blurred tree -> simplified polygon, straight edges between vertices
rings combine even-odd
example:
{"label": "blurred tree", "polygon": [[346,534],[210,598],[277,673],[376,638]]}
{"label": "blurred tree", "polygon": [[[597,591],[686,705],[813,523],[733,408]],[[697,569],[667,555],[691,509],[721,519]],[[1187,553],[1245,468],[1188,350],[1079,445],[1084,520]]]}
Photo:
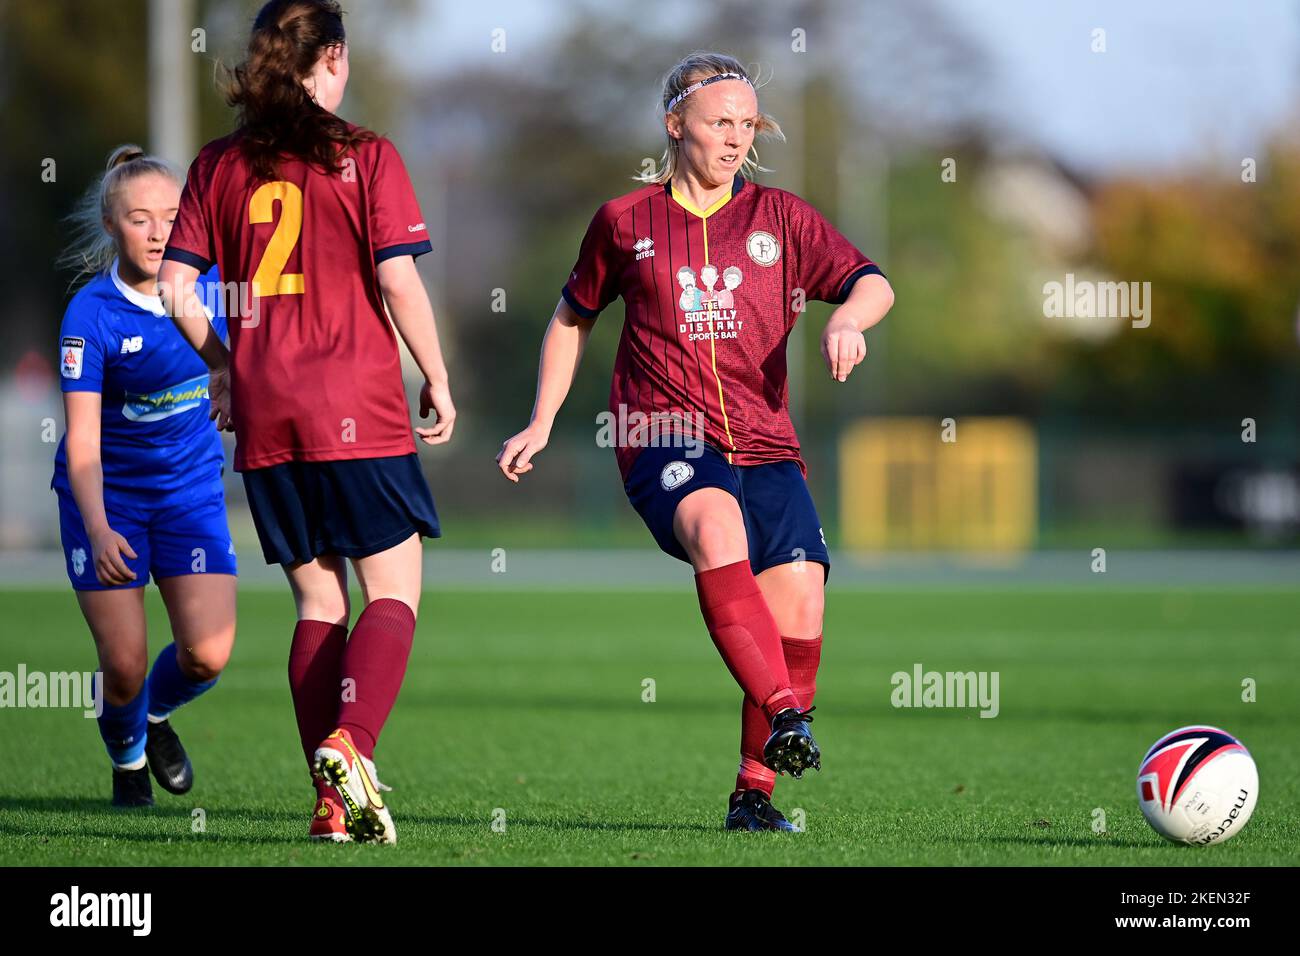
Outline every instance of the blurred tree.
{"label": "blurred tree", "polygon": [[[56,273],[51,265],[68,237],[63,221],[81,195],[101,172],[110,149],[126,141],[148,145],[146,0],[45,0],[38,2],[0,1],[0,108],[10,133],[0,143],[0,175],[8,187],[0,191],[0,294],[6,303],[2,319],[7,345],[0,367],[6,369],[30,348],[50,351],[68,296],[69,275]],[[371,1],[344,21],[356,41],[350,44],[352,68],[347,105],[350,117],[384,131],[398,123],[401,105],[394,69],[384,43],[416,12],[415,0]],[[206,51],[195,53],[205,62],[196,75],[201,143],[230,132],[236,120],[215,86],[217,60],[231,66],[241,59],[252,19],[262,4],[256,0],[198,0],[198,25],[206,30]],[[52,182],[42,177],[48,159],[55,163]]]}
{"label": "blurred tree", "polygon": [[1100,185],[1094,207],[1097,236],[1096,263],[1116,280],[1152,283],[1151,326],[1137,330],[1123,325],[1119,334],[1099,344],[1069,343],[1060,403],[1103,415],[1139,408],[1144,419],[1171,421],[1258,415],[1274,409],[1295,424],[1300,408],[1296,387],[1300,366],[1296,319],[1300,295],[1300,145],[1292,138],[1271,143],[1252,184],[1218,170],[1194,170],[1176,179],[1153,180],[1120,179]]}
{"label": "blurred tree", "polygon": [[[145,0],[124,0],[111,4],[57,0],[29,3],[11,1],[0,4],[0,108],[8,133],[0,143],[0,175],[6,187],[0,191],[0,296],[6,304],[3,314],[6,348],[0,368],[6,368],[32,346],[52,354],[70,275],[57,275],[50,266],[67,238],[61,222],[91,181],[102,172],[107,153],[118,143],[147,141]],[[54,163],[52,181],[42,175],[49,161]]]}

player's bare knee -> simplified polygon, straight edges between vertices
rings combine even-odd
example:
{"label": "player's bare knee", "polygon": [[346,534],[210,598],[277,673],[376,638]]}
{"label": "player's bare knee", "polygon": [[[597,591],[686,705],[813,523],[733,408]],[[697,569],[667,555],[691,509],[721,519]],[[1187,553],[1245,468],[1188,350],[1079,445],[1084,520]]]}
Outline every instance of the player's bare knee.
{"label": "player's bare knee", "polygon": [[822,633],[823,625],[824,602],[820,588],[816,590],[801,594],[791,605],[788,610],[790,618],[788,627],[782,627],[782,635],[798,639],[814,639]]}
{"label": "player's bare knee", "polygon": [[733,522],[704,514],[691,523],[686,530],[687,541],[683,543],[688,552],[694,555],[698,562],[714,567],[740,560],[745,550],[743,532],[738,534]]}
{"label": "player's bare knee", "polygon": [[[230,655],[230,648],[228,644],[222,647],[197,646],[191,649],[183,649],[178,654],[178,664],[181,671],[189,680],[197,682],[207,682],[216,679],[224,670]],[[210,642],[216,644],[221,642]]]}

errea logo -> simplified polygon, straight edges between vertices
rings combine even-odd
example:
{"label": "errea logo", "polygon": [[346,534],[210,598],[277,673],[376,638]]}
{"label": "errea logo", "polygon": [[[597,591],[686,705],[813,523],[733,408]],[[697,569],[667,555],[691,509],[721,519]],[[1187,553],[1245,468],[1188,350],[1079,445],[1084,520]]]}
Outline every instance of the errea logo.
{"label": "errea logo", "polygon": [[639,261],[641,259],[654,256],[653,239],[646,237],[637,240],[633,246],[636,253],[635,259]]}

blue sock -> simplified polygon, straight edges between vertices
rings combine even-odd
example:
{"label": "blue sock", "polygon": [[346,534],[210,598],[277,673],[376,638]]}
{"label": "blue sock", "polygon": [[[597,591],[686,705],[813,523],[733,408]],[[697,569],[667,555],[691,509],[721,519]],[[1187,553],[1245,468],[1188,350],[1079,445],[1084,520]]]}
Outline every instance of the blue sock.
{"label": "blue sock", "polygon": [[204,682],[193,681],[182,672],[178,663],[175,644],[167,644],[156,658],[147,679],[149,718],[156,721],[166,719],[174,710],[198,697],[216,684],[217,678]]}
{"label": "blue sock", "polygon": [[98,719],[98,726],[110,757],[115,766],[133,769],[144,766],[144,754],[147,726],[147,696],[143,689],[130,702],[122,706],[116,706],[105,700],[102,713]]}

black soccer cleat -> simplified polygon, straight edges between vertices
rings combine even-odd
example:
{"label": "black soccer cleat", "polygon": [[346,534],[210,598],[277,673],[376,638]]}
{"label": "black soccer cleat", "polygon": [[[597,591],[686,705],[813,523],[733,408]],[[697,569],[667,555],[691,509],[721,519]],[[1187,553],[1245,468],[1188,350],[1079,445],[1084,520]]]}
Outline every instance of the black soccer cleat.
{"label": "black soccer cleat", "polygon": [[820,770],[820,751],[808,725],[812,720],[811,714],[815,707],[804,710],[788,708],[776,714],[772,720],[772,733],[764,746],[763,756],[766,766],[780,774],[788,773],[797,779],[809,768]]}
{"label": "black soccer cleat", "polygon": [[188,792],[193,784],[193,771],[191,763],[179,739],[167,720],[149,723],[145,751],[149,767],[160,786],[171,793],[179,795]]}
{"label": "black soccer cleat", "polygon": [[767,794],[757,788],[733,793],[730,798],[728,811],[725,822],[725,830],[738,830],[756,832],[768,830],[799,832],[771,803]]}
{"label": "black soccer cleat", "polygon": [[154,801],[150,779],[149,771],[143,767],[133,770],[125,770],[113,767],[113,786],[112,805],[116,807],[145,807],[154,805]]}

